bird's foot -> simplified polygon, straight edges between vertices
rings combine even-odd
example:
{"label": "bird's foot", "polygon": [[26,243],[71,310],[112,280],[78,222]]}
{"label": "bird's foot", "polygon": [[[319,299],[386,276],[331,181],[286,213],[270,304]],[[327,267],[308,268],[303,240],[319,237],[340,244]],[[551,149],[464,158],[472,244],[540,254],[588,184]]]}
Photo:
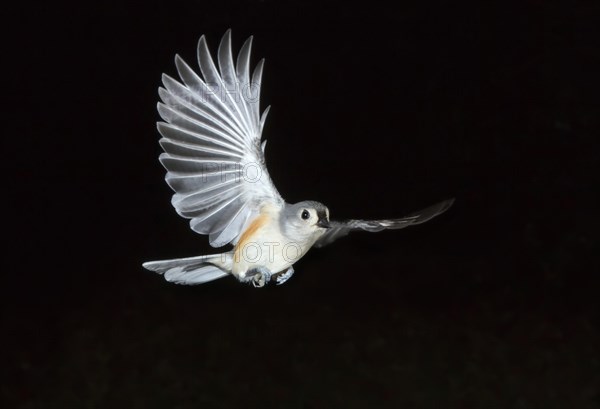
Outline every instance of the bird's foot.
{"label": "bird's foot", "polygon": [[243,281],[247,282],[251,282],[254,287],[264,287],[271,279],[272,275],[271,271],[267,268],[261,266],[248,270],[245,275]]}
{"label": "bird's foot", "polygon": [[291,278],[294,273],[294,269],[290,266],[284,273],[280,274],[276,277],[276,285],[280,285],[284,283]]}

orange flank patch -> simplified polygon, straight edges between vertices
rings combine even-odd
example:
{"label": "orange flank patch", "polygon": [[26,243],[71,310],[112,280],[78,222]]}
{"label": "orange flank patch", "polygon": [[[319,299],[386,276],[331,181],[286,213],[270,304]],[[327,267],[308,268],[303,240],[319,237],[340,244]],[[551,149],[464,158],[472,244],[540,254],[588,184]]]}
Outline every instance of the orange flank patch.
{"label": "orange flank patch", "polygon": [[268,215],[263,213],[256,217],[248,227],[242,234],[234,250],[234,260],[237,261],[239,260],[239,251],[244,248],[247,243],[251,242],[252,238],[257,231],[262,227],[263,227],[268,219]]}

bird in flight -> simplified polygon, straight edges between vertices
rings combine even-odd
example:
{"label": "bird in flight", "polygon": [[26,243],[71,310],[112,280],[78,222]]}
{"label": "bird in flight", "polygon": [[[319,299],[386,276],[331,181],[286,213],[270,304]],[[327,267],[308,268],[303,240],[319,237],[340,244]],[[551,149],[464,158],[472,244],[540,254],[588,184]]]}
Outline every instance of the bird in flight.
{"label": "bird in flight", "polygon": [[165,279],[178,284],[195,285],[232,275],[241,281],[261,288],[272,280],[279,284],[286,282],[294,273],[293,265],[313,246],[322,247],[355,230],[377,232],[386,229],[398,229],[426,222],[447,210],[454,203],[451,198],[402,218],[379,220],[330,221],[328,207],[316,201],[304,201],[290,205],[279,194],[268,173],[265,161],[265,141],[261,143],[261,134],[269,108],[259,113],[259,99],[264,60],[260,61],[250,74],[251,37],[246,40],[234,62],[231,44],[231,30],[227,30],[218,47],[217,60],[218,68],[210,54],[205,37],[200,37],[197,53],[201,77],[176,54],[175,61],[180,81],[163,73],[158,112],[164,121],[156,124],[162,137],[159,142],[164,152],[158,158],[167,171],[166,182],[174,191],[172,204],[179,215],[190,220],[191,230],[207,236],[212,247],[234,246],[224,253],[168,260],[145,262],[142,267],[164,275]]}

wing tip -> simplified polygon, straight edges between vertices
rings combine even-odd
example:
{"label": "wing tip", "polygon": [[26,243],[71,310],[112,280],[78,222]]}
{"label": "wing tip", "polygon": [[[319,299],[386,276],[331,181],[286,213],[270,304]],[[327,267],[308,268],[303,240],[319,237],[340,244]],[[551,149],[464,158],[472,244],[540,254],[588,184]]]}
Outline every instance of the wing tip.
{"label": "wing tip", "polygon": [[[242,51],[246,51],[249,57],[252,47],[252,45],[254,36],[252,35],[250,35],[244,42],[241,48],[239,56],[241,53],[242,55]],[[246,50],[247,48],[247,52]]]}
{"label": "wing tip", "polygon": [[219,48],[220,50],[222,47],[226,47],[226,49],[231,50],[232,37],[231,32],[231,28],[230,28],[226,30],[226,31],[223,35],[220,41]]}
{"label": "wing tip", "polygon": [[450,198],[437,203],[427,208],[409,215],[404,218],[405,220],[412,219],[409,224],[421,224],[426,222],[444,213],[452,206],[455,201],[455,198]]}
{"label": "wing tip", "polygon": [[202,34],[199,39],[198,42],[198,46],[197,46],[199,54],[202,50],[200,49],[202,48],[208,52],[208,46],[205,34]]}
{"label": "wing tip", "polygon": [[149,261],[151,262],[146,262],[142,263],[142,267],[147,270],[155,272],[159,274],[164,274],[164,269],[161,269],[160,261]]}
{"label": "wing tip", "polygon": [[439,204],[440,206],[439,214],[440,214],[448,210],[454,203],[456,199],[455,197],[444,200]]}

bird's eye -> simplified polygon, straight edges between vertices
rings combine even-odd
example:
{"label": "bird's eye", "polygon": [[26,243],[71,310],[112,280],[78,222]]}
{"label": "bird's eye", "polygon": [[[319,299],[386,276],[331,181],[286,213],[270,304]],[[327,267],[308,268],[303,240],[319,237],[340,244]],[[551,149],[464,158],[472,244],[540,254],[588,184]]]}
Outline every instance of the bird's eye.
{"label": "bird's eye", "polygon": [[303,210],[301,214],[301,218],[304,220],[308,220],[310,216],[309,212],[305,209],[306,210]]}

